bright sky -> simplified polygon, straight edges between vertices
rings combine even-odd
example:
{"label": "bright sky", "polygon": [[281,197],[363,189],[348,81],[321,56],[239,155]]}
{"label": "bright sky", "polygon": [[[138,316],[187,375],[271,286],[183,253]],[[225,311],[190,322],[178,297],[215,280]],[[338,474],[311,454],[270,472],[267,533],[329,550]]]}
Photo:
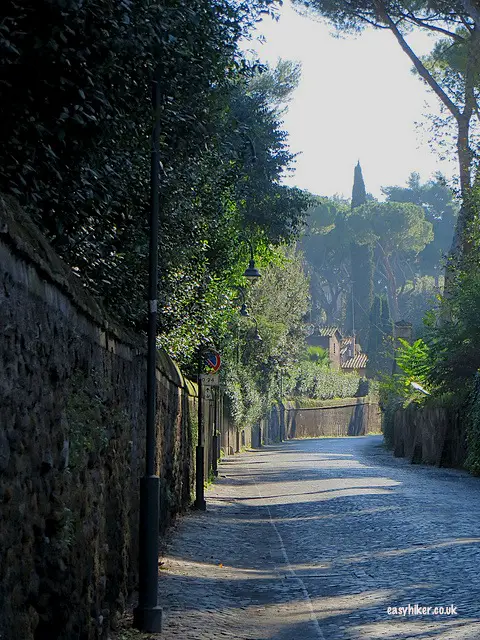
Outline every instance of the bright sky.
{"label": "bright sky", "polygon": [[[260,24],[258,30],[266,39],[266,44],[250,43],[263,61],[275,64],[279,57],[302,62],[302,79],[284,118],[284,127],[289,133],[290,146],[293,152],[301,152],[296,161],[296,172],[286,182],[320,195],[330,196],[336,194],[351,197],[354,166],[360,159],[367,190],[379,198],[381,186],[404,184],[412,171],[416,171],[426,180],[436,171],[441,170],[449,176],[457,170],[454,164],[441,161],[428,145],[428,133],[414,123],[425,123],[424,114],[438,108],[438,101],[411,72],[412,64],[389,31],[370,30],[359,36],[332,37],[332,28],[295,12],[288,1],[284,3],[278,22],[266,17]],[[432,48],[433,40],[425,34],[416,34],[408,37],[416,53],[425,54]]]}

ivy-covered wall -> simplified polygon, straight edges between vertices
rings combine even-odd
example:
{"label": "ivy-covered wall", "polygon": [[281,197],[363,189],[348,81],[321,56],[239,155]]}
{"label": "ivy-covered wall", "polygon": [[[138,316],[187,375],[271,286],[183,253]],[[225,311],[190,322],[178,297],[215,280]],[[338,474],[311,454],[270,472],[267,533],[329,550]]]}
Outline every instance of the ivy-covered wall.
{"label": "ivy-covered wall", "polygon": [[[0,342],[0,638],[11,640],[92,640],[106,637],[107,631],[125,605],[126,597],[136,583],[137,571],[139,479],[143,472],[145,432],[145,353],[143,341],[120,328],[104,314],[99,304],[86,295],[79,279],[60,260],[14,202],[0,196],[0,324],[3,338]],[[157,469],[162,480],[161,527],[165,527],[170,517],[190,501],[194,468],[192,455],[196,410],[195,389],[165,355],[159,354],[158,377]]]}

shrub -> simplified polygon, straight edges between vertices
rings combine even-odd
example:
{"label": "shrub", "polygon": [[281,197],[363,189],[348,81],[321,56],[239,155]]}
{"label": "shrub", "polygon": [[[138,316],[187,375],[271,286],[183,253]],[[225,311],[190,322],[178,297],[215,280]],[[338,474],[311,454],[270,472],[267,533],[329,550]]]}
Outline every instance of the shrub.
{"label": "shrub", "polygon": [[329,369],[324,369],[312,362],[302,362],[293,369],[286,387],[287,393],[292,397],[298,396],[311,398],[320,400],[338,398],[353,397],[358,394],[361,378],[353,374],[346,374],[340,371]]}

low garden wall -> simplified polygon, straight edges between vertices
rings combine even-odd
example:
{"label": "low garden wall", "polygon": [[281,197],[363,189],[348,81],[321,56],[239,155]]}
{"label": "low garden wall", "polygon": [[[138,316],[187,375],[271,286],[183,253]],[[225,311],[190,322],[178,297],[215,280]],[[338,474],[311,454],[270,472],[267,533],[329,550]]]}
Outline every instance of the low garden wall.
{"label": "low garden wall", "polygon": [[419,407],[413,403],[405,408],[397,409],[393,415],[391,439],[395,455],[401,457],[407,457],[414,463],[422,463],[440,466],[463,467],[467,456],[464,422],[460,418],[458,412],[451,409],[436,407]]}
{"label": "low garden wall", "polygon": [[367,398],[348,398],[337,400],[320,401],[313,407],[303,408],[291,407],[287,408],[286,431],[286,438],[353,436],[365,435],[369,433],[379,433],[381,429],[381,417],[379,408],[377,403],[371,401]]}
{"label": "low garden wall", "polygon": [[285,439],[302,438],[355,436],[381,432],[381,414],[378,404],[367,396],[356,398],[347,398],[335,400],[311,401],[315,405],[310,407],[303,407],[289,401],[283,405],[275,405],[264,419],[252,429],[252,446],[275,443]]}

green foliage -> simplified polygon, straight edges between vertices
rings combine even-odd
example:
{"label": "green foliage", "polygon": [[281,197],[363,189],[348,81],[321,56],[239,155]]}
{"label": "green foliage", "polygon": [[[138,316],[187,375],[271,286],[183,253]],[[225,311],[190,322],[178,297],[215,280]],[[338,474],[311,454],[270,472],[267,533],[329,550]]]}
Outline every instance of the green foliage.
{"label": "green foliage", "polygon": [[367,347],[368,359],[368,367],[369,375],[375,375],[379,369],[379,361],[383,346],[383,342],[384,338],[381,324],[382,308],[382,300],[380,296],[376,295],[373,302],[370,313],[369,326],[369,334]]}
{"label": "green foliage", "polygon": [[[480,365],[478,345],[480,336],[478,319],[480,315],[478,252],[478,207],[477,180],[473,177],[478,168],[478,146],[475,141],[479,109],[478,101],[480,42],[477,36],[478,20],[478,7],[468,2],[396,2],[392,0],[371,0],[345,3],[338,0],[295,0],[295,4],[303,5],[329,21],[341,32],[358,32],[373,25],[379,28],[388,28],[415,66],[416,72],[442,102],[443,114],[432,120],[436,148],[443,156],[455,153],[458,159],[460,193],[462,198],[453,245],[453,254],[448,264],[447,295],[442,299],[438,312],[427,314],[428,325],[424,335],[425,342],[412,345],[400,357],[409,374],[424,377],[435,394],[454,394],[463,398],[471,389]],[[405,233],[400,234],[395,251],[409,249],[401,243],[402,237],[423,256],[423,268],[436,276],[439,252],[444,245],[452,215],[444,210],[441,225],[435,219],[433,226],[437,233],[421,247],[421,240],[430,235],[423,224],[414,224],[416,239]],[[440,23],[443,40],[437,40],[432,54],[421,59],[406,42],[405,37],[409,30],[420,28],[438,35]],[[396,268],[382,241],[380,245],[384,256],[384,268],[393,318],[398,319]],[[477,473],[480,468],[480,440],[475,400],[469,435],[469,467]],[[390,398],[401,398],[406,391],[404,382],[409,378],[406,374],[395,381],[396,389],[390,393]],[[454,124],[456,140],[442,138],[448,124]],[[418,181],[411,190],[422,198]],[[389,228],[380,237],[389,240]],[[393,218],[391,230],[398,232]],[[385,406],[394,407],[393,401]],[[404,283],[411,279],[404,276]]]}
{"label": "green foliage", "polygon": [[[368,243],[362,244],[356,242],[352,242],[351,247],[351,265],[353,301],[347,305],[347,318],[346,323],[347,331],[352,332],[354,330],[360,342],[365,344],[368,333],[369,309],[371,308],[373,297],[373,282],[374,264],[373,260],[374,256],[372,245]],[[352,304],[353,306],[353,315],[352,314]]]}
{"label": "green foliage", "polygon": [[[466,429],[467,443],[466,467],[473,473],[480,474],[480,410],[478,376],[480,357],[477,347],[480,339],[480,271],[475,263],[470,259],[468,269],[456,271],[451,293],[440,300],[439,310],[428,312],[425,318],[425,338],[416,340],[412,345],[400,340],[401,345],[397,352],[396,361],[403,372],[382,383],[381,390],[382,407],[384,411],[385,439],[391,443],[391,431],[395,410],[411,401],[431,407],[439,406],[461,414]],[[433,394],[428,397],[415,391],[411,385],[412,380],[418,383]]]}
{"label": "green foliage", "polygon": [[361,378],[353,374],[348,374],[332,369],[321,369],[315,363],[309,362],[302,362],[290,370],[286,386],[286,392],[288,396],[292,398],[297,396],[322,400],[326,399],[355,397],[359,389]]}
{"label": "green foliage", "polygon": [[[465,116],[464,125],[469,123],[472,142],[469,149],[474,163],[478,162],[477,144],[473,142],[479,122],[478,115],[478,90],[480,86],[480,66],[478,60],[478,43],[471,36],[469,29],[464,25],[456,28],[454,34],[454,39],[448,38],[437,39],[431,52],[427,55],[422,57],[422,63],[428,71],[452,102],[463,110],[468,102],[467,108],[464,112]],[[452,156],[455,134],[455,130],[458,126],[458,118],[452,109],[428,117],[431,127],[431,142],[440,148],[443,156]],[[473,106],[473,113],[468,112]]]}
{"label": "green foliage", "polygon": [[260,97],[267,97],[269,103],[281,110],[290,101],[293,90],[297,88],[301,77],[301,64],[288,60],[279,59],[275,67],[270,67],[266,65],[255,74],[249,83],[249,92]]}
{"label": "green foliage", "polygon": [[[287,371],[305,352],[305,328],[303,319],[309,308],[309,295],[308,280],[303,269],[302,256],[292,247],[281,247],[271,256],[270,264],[262,267],[262,279],[239,296],[237,302],[239,307],[245,300],[250,316],[243,318],[236,311],[218,334],[218,346],[222,354],[222,371],[233,417],[238,427],[254,424],[267,412],[274,401],[280,399],[283,379]],[[262,340],[254,340],[257,330]]]}
{"label": "green foliage", "polygon": [[394,319],[398,319],[398,304],[397,275],[405,258],[417,256],[433,238],[432,225],[425,218],[425,214],[422,208],[411,203],[384,202],[386,203],[371,202],[355,209],[355,215],[351,217],[351,224],[358,242],[370,245],[374,248],[378,273],[377,279],[385,281],[389,298],[390,310]]}
{"label": "green foliage", "polygon": [[261,396],[255,378],[246,368],[231,366],[226,368],[225,375],[226,390],[229,403],[230,412],[235,424],[239,429],[256,424],[263,414],[264,407]]}
{"label": "green foliage", "polygon": [[[346,3],[340,0],[294,0],[294,4],[307,7],[312,12],[328,20],[338,31],[356,33],[372,26],[390,30],[420,77],[440,101],[442,109],[440,117],[432,117],[434,149],[442,155],[456,154],[458,160],[460,192],[462,199],[452,252],[457,260],[469,253],[471,248],[467,226],[476,216],[475,204],[471,196],[476,186],[475,174],[478,167],[476,133],[479,122],[479,103],[478,94],[479,80],[480,40],[476,37],[478,25],[478,7],[472,2],[420,2],[385,0],[370,0]],[[417,54],[413,45],[406,40],[406,35],[415,28],[437,35],[437,43],[430,55],[423,57]],[[453,123],[454,136],[442,140],[444,129]],[[438,43],[439,32],[445,38]],[[397,311],[391,306],[395,319]]]}
{"label": "green foliage", "polygon": [[[312,309],[312,319],[318,322],[335,323],[346,326],[348,331],[353,327],[352,302],[355,321],[355,328],[361,345],[365,348],[368,338],[374,294],[382,297],[387,291],[390,311],[396,321],[400,316],[400,301],[404,310],[408,303],[407,298],[414,285],[408,283],[413,274],[415,286],[418,280],[419,257],[432,238],[432,223],[427,218],[423,208],[412,202],[394,202],[393,197],[399,197],[392,189],[392,202],[380,203],[367,197],[359,164],[356,168],[355,199],[357,206],[349,208],[347,204],[333,199],[317,198],[315,206],[310,209],[302,242],[311,279]],[[416,307],[427,308],[427,302],[416,300]],[[440,268],[439,256],[436,274]]]}
{"label": "green foliage", "polygon": [[351,208],[354,209],[366,203],[367,201],[367,195],[361,167],[359,160],[355,167],[354,172],[354,179],[352,191]]}
{"label": "green foliage", "polygon": [[106,453],[111,433],[117,428],[122,430],[128,427],[128,418],[122,410],[111,403],[108,398],[99,395],[96,385],[95,376],[86,376],[82,374],[77,374],[70,380],[66,409],[66,415],[68,428],[67,433],[69,444],[69,466],[72,470],[85,467],[90,456],[97,458]]}
{"label": "green foliage", "polygon": [[412,387],[411,382],[419,383],[427,391],[432,390],[430,383],[430,377],[432,362],[430,350],[427,344],[420,338],[410,345],[406,340],[399,339],[400,344],[395,353],[395,359],[402,372],[391,375],[385,375],[381,380],[379,388],[381,406],[384,413],[412,402],[423,403],[428,399],[426,395]]}
{"label": "green foliage", "polygon": [[369,374],[377,377],[381,377],[391,372],[393,367],[394,354],[393,325],[390,314],[388,299],[384,296],[376,296],[372,309],[370,317],[369,340],[367,352],[368,354],[368,362],[367,366]]}
{"label": "green foliage", "polygon": [[152,78],[157,76],[161,90],[160,120],[161,194],[159,329],[162,345],[185,364],[218,316],[225,317],[225,295],[248,263],[248,246],[241,241],[245,233],[257,248],[285,242],[297,231],[308,199],[301,191],[280,185],[279,178],[292,159],[281,124],[279,106],[299,77],[297,67],[284,63],[268,91],[248,86],[255,81],[254,69],[242,57],[239,44],[264,11],[270,11],[271,0],[252,0],[242,3],[226,0],[175,0],[165,3],[95,0],[82,2],[5,0],[0,35],[0,61],[3,72],[0,94],[2,123],[0,145],[0,190],[14,195],[37,222],[56,250],[122,323],[144,329],[146,318],[150,148],[153,119],[150,100]]}
{"label": "green foliage", "polygon": [[467,455],[465,465],[468,470],[475,475],[480,475],[480,392],[479,375],[476,374],[473,390],[469,400],[468,407],[466,413],[466,417]]}
{"label": "green foliage", "polygon": [[370,243],[376,246],[380,245],[383,252],[391,256],[394,252],[417,254],[425,248],[426,244],[433,239],[432,224],[425,219],[425,211],[417,205],[410,203],[387,202],[383,203],[375,202],[369,202],[356,210],[351,220],[353,228],[357,235],[359,242]]}
{"label": "green foliage", "polygon": [[413,381],[418,383],[428,391],[428,388],[432,366],[432,355],[429,347],[421,338],[410,344],[405,340],[398,338],[400,345],[395,354],[395,358],[398,365],[403,371],[405,375],[405,385]]}
{"label": "green foliage", "polygon": [[470,269],[464,272],[457,272],[453,282],[451,293],[441,299],[438,314],[428,316],[425,338],[432,354],[432,367],[430,375],[430,380],[440,391],[461,390],[471,387],[474,376],[480,368],[480,352],[478,348],[480,341],[480,270],[472,263]]}
{"label": "green foliage", "polygon": [[413,328],[413,335],[421,337],[424,335],[425,329],[423,319],[427,313],[435,309],[438,305],[438,299],[444,287],[444,277],[442,276],[435,278],[431,276],[423,276],[414,279],[413,281],[408,280],[402,287],[399,293],[398,299],[399,305],[399,314],[402,319],[411,323]]}
{"label": "green foliage", "polygon": [[306,352],[305,356],[305,360],[312,362],[318,366],[325,369],[329,367],[329,355],[327,350],[321,347],[317,346],[308,346]]}
{"label": "green foliage", "polygon": [[413,387],[411,381],[419,384],[427,391],[432,392],[436,391],[430,386],[432,363],[432,355],[428,345],[420,338],[410,345],[406,340],[399,339],[400,344],[395,353],[396,362],[402,371],[393,375],[384,375],[379,386],[379,403],[383,413],[383,433],[387,447],[393,448],[393,439],[394,417],[397,410],[405,407],[412,402],[419,404],[427,404],[431,398]]}
{"label": "green foliage", "polygon": [[445,179],[441,174],[436,174],[434,178],[422,184],[418,173],[412,173],[409,178],[406,187],[394,186],[386,187],[382,189],[388,201],[403,202],[409,202],[422,207],[425,212],[425,218],[433,225],[433,240],[425,246],[418,256],[418,269],[420,275],[438,276],[444,265],[445,258],[451,248],[455,224],[457,218],[459,206],[455,201],[453,192],[447,187]]}
{"label": "green foliage", "polygon": [[394,418],[396,411],[406,405],[413,399],[411,395],[411,386],[405,384],[404,375],[398,375],[388,376],[383,379],[379,386],[379,405],[382,410],[382,429],[386,446],[393,449],[394,427]]}
{"label": "green foliage", "polygon": [[391,372],[393,364],[393,327],[388,301],[385,297],[376,295],[370,313],[370,318],[367,350],[368,356],[368,362],[367,367],[369,376],[381,376]]}
{"label": "green foliage", "polygon": [[479,384],[480,356],[478,348],[480,337],[480,270],[476,261],[470,259],[466,270],[455,270],[450,295],[441,298],[439,308],[436,313],[432,312],[426,316],[425,340],[427,347],[422,347],[415,362],[415,373],[423,374],[434,394],[428,404],[436,403],[444,407],[448,407],[460,414],[466,430],[467,450],[466,467],[476,475],[480,475],[480,405]]}
{"label": "green foliage", "polygon": [[350,234],[347,224],[349,209],[348,203],[338,200],[317,197],[313,206],[308,210],[307,224],[301,239],[301,248],[304,253],[310,278],[310,289],[312,300],[312,321],[322,323],[333,324],[337,322],[343,324],[338,312],[342,298],[350,291]]}

